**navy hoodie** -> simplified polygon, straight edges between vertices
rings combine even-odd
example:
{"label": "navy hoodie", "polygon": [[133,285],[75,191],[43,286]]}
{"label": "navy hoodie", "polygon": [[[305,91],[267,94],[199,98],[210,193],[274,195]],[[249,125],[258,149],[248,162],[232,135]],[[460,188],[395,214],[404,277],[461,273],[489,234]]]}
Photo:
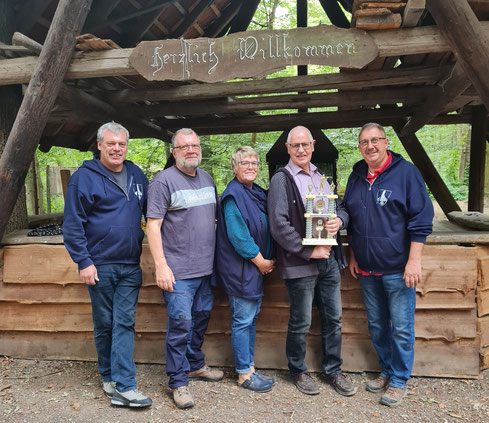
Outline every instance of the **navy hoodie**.
{"label": "navy hoodie", "polygon": [[390,152],[392,156],[392,162],[375,180],[372,186],[366,178],[368,170],[367,163],[363,160],[356,163],[349,178],[343,200],[350,214],[348,230],[351,240],[350,244],[352,248],[359,266],[364,272],[386,274],[403,273],[408,259],[411,242],[425,242],[426,238],[432,231],[432,223],[434,215],[432,203],[426,191],[424,182],[418,169],[397,153]]}
{"label": "navy hoodie", "polygon": [[113,179],[98,159],[86,160],[70,179],[66,193],[63,223],[63,234],[65,246],[74,262],[78,264],[79,271],[91,265],[120,263],[125,264],[138,264],[140,259],[142,240],[145,234],[141,228],[141,217],[146,211],[146,204],[148,180],[140,168],[129,161],[124,161],[128,176],[127,195],[123,190]]}

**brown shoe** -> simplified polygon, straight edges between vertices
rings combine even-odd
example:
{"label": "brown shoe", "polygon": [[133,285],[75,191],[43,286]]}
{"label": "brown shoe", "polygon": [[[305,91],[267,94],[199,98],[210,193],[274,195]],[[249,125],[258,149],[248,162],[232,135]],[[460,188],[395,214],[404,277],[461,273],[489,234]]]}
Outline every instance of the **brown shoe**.
{"label": "brown shoe", "polygon": [[403,398],[405,397],[407,391],[406,387],[400,388],[402,387],[395,387],[389,386],[386,391],[382,396],[380,400],[381,404],[389,406],[395,406],[401,403]]}
{"label": "brown shoe", "polygon": [[222,379],[224,375],[223,371],[216,369],[212,369],[207,366],[205,366],[200,369],[193,371],[189,372],[188,375],[189,379],[192,379],[208,381],[218,381]]}
{"label": "brown shoe", "polygon": [[293,381],[298,390],[303,393],[309,395],[315,395],[319,394],[319,387],[312,377],[308,372],[302,372],[292,376]]}
{"label": "brown shoe", "polygon": [[378,377],[374,379],[367,382],[366,390],[370,392],[376,393],[384,391],[387,387],[389,383],[389,379],[383,376],[384,375],[379,375]]}
{"label": "brown shoe", "polygon": [[340,394],[344,396],[352,396],[356,393],[357,389],[342,372],[341,372],[331,376],[327,376],[326,379],[329,384],[331,384],[334,389]]}
{"label": "brown shoe", "polygon": [[194,403],[193,398],[188,388],[188,386],[180,386],[180,387],[173,389],[173,398],[176,405],[179,409],[184,409],[189,408],[194,406]]}

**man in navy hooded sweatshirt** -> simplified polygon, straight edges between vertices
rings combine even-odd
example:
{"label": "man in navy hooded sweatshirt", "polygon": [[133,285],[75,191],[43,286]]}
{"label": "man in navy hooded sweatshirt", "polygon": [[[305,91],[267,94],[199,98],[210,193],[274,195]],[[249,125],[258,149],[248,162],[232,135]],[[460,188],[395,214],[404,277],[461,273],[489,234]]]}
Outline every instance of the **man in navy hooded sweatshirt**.
{"label": "man in navy hooded sweatshirt", "polygon": [[130,407],[146,407],[152,404],[151,399],[136,391],[136,368],[133,360],[135,313],[142,276],[140,265],[141,250],[144,233],[141,227],[141,217],[145,212],[148,181],[139,167],[125,159],[130,134],[123,126],[114,122],[110,122],[101,126],[97,133],[97,141],[100,158],[84,161],[83,165],[70,178],[66,195],[63,227],[64,243],[73,261],[78,264],[80,278],[88,287],[92,305],[95,344],[98,356],[98,368],[102,378],[104,391],[114,405]]}
{"label": "man in navy hooded sweatshirt", "polygon": [[373,344],[377,352],[381,369],[380,375],[366,384],[369,392],[385,392],[379,401],[386,406],[399,405],[406,393],[406,383],[410,377],[414,359],[414,317],[416,297],[416,287],[422,280],[421,264],[422,250],[427,236],[431,233],[434,214],[432,203],[428,196],[424,182],[418,169],[399,155],[388,150],[388,140],[383,127],[375,123],[367,123],[360,130],[358,147],[363,159],[355,164],[348,181],[344,197],[344,202],[350,214],[348,233],[350,237],[350,272],[354,278],[359,278],[367,314],[369,330]]}

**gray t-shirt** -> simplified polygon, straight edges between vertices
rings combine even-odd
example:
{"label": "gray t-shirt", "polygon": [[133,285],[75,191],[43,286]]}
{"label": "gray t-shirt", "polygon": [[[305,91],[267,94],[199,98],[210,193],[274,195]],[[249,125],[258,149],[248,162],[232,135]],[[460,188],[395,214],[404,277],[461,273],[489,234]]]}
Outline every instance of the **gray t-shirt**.
{"label": "gray t-shirt", "polygon": [[198,168],[195,176],[188,176],[173,166],[158,173],[149,184],[148,193],[147,218],[163,218],[163,223],[161,229],[161,233],[165,257],[176,279],[187,279],[211,275],[213,268],[215,241],[215,224],[217,201],[214,181],[208,173]]}
{"label": "gray t-shirt", "polygon": [[110,170],[107,168],[106,169],[116,182],[123,190],[126,195],[127,195],[128,191],[127,190],[127,169],[125,165],[123,165],[123,169],[119,172],[115,172]]}

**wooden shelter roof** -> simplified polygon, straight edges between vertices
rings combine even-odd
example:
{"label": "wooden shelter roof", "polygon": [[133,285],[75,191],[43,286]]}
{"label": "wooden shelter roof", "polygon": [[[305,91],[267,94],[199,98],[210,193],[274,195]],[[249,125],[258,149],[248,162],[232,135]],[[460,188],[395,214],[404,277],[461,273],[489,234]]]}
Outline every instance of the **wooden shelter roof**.
{"label": "wooden shelter roof", "polygon": [[[357,127],[368,121],[376,121],[385,125],[397,125],[400,132],[411,133],[426,124],[469,123],[472,118],[471,108],[482,103],[479,96],[456,61],[446,40],[427,10],[425,0],[341,0],[341,4],[353,13],[352,26],[366,30],[378,46],[378,58],[360,70],[342,68],[335,73],[307,75],[294,77],[210,83],[145,80],[129,63],[129,54],[140,41],[180,38],[217,37],[247,29],[260,0],[95,0],[82,32],[93,36],[81,37],[66,78],[41,139],[40,148],[45,151],[55,145],[86,150],[94,143],[96,130],[101,123],[113,119],[123,123],[130,131],[132,137],[155,137],[168,141],[172,132],[181,127],[191,127],[201,134],[243,133],[287,130],[298,123],[316,129]],[[0,45],[0,85],[28,83],[36,60],[36,45],[19,37],[12,46]],[[43,43],[59,0],[24,0],[16,2],[17,31],[38,43]],[[489,0],[468,0],[480,21],[484,32],[489,32]],[[326,10],[336,1],[320,0]],[[300,113],[296,110],[309,109],[309,113]],[[267,112],[280,111],[272,115]]]}

